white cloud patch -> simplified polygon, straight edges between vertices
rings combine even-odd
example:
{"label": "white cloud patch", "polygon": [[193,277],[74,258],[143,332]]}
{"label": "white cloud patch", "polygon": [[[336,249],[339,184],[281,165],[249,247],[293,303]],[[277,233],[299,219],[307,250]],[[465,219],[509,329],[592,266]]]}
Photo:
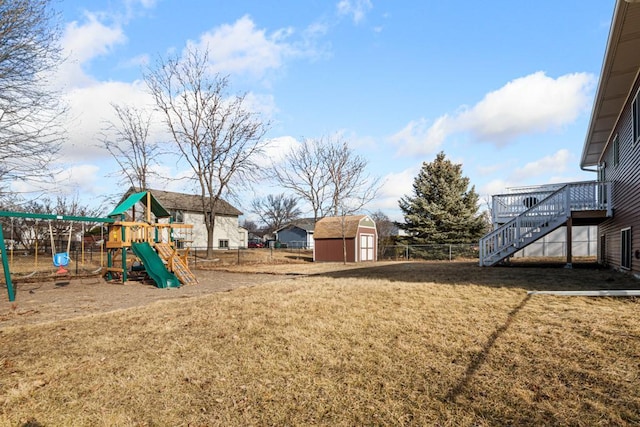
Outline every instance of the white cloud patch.
{"label": "white cloud patch", "polygon": [[405,127],[390,138],[392,142],[398,146],[398,155],[426,154],[431,154],[437,151],[444,141],[450,132],[450,121],[449,117],[445,115],[437,119],[433,124],[429,125],[426,119],[421,119],[409,122]]}
{"label": "white cloud patch", "polygon": [[283,161],[287,153],[288,153],[295,147],[297,147],[302,143],[292,136],[282,136],[274,138],[268,140],[265,149],[265,155],[263,160],[260,165],[264,167],[278,167]]}
{"label": "white cloud patch", "polygon": [[76,21],[66,24],[61,42],[67,60],[63,63],[58,72],[57,83],[64,87],[76,87],[91,84],[93,80],[83,72],[82,66],[97,57],[110,53],[116,45],[125,43],[127,39],[122,29],[118,26],[109,26],[99,21],[96,14],[86,13],[87,21],[81,24]]}
{"label": "white cloud patch", "polygon": [[367,14],[373,7],[373,6],[370,0],[340,0],[337,5],[337,11],[339,16],[347,16],[351,17],[354,23],[358,24],[364,20]]}
{"label": "white cloud patch", "polygon": [[399,145],[398,153],[404,155],[419,155],[430,154],[452,134],[467,133],[475,140],[493,143],[497,146],[504,146],[524,135],[541,133],[560,129],[576,120],[580,114],[588,110],[591,90],[595,81],[593,75],[586,73],[576,73],[564,75],[555,79],[548,76],[543,72],[537,72],[514,80],[497,90],[489,93],[480,102],[469,108],[465,108],[453,115],[444,115],[439,118],[429,127],[425,126],[426,121],[422,119],[410,122],[405,128],[392,137],[392,141]]}
{"label": "white cloud patch", "polygon": [[570,164],[574,164],[575,160],[567,149],[562,149],[551,155],[547,156],[532,162],[527,163],[522,167],[515,170],[510,176],[509,180],[516,182],[522,182],[540,176],[548,176],[566,171]]}
{"label": "white cloud patch", "polygon": [[[110,103],[116,103],[120,105],[133,105],[139,108],[151,107],[152,100],[146,91],[144,83],[140,81],[131,83],[117,82],[106,82],[87,87],[74,89],[67,94],[66,100],[70,108],[68,130],[69,139],[62,149],[63,158],[69,161],[77,161],[81,159],[98,158],[108,155],[100,146],[101,135],[109,122],[118,123],[117,118]],[[161,131],[159,123],[152,130],[151,139]]]}
{"label": "white cloud patch", "polygon": [[211,63],[211,71],[226,74],[237,74],[248,73],[260,77],[268,70],[282,67],[284,58],[291,55],[295,55],[296,49],[286,41],[293,32],[292,28],[284,28],[269,34],[264,29],[258,29],[252,19],[245,15],[234,23],[222,25],[201,35],[198,41],[191,41],[187,43],[188,47],[204,51],[208,50]]}

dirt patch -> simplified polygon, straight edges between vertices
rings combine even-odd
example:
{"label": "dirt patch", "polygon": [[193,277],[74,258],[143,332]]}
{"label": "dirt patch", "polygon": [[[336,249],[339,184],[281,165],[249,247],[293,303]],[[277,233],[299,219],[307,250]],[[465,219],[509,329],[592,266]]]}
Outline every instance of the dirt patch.
{"label": "dirt patch", "polygon": [[359,278],[405,282],[452,284],[462,285],[469,284],[530,290],[640,289],[640,282],[631,276],[600,267],[592,263],[576,263],[573,269],[564,269],[562,263],[555,263],[545,260],[536,264],[530,261],[517,263],[508,266],[489,268],[479,267],[476,262],[382,262],[362,264],[324,263],[313,263],[294,260],[287,262],[281,260],[275,263],[209,264],[200,263],[200,268],[193,270],[200,284],[177,288],[159,289],[150,282],[129,281],[125,284],[118,282],[108,282],[99,277],[67,278],[50,279],[15,284],[16,300],[9,303],[5,286],[0,287],[0,329],[9,326],[48,322],[143,306],[162,300],[189,298],[303,276],[324,276],[338,279]]}

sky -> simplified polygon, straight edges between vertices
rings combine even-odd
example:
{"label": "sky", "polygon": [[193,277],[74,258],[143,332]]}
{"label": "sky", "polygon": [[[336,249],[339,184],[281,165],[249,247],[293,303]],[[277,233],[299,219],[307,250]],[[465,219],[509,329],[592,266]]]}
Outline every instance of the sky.
{"label": "sky", "polygon": [[[615,1],[556,0],[518,1],[421,0],[417,1],[367,0],[239,0],[235,1],[157,0],[62,0],[54,3],[62,15],[62,46],[67,59],[52,79],[70,109],[67,119],[68,137],[62,149],[52,192],[69,193],[109,211],[114,207],[103,201],[104,196],[123,193],[114,174],[117,164],[99,144],[107,122],[115,120],[112,103],[148,108],[152,105],[142,77],[145,70],[169,55],[180,54],[189,45],[208,49],[213,70],[229,77],[233,93],[246,93],[251,106],[272,124],[266,136],[271,158],[277,158],[304,139],[340,135],[356,153],[368,159],[368,173],[380,178],[382,185],[376,199],[366,206],[369,212],[380,210],[394,220],[403,220],[397,200],[412,193],[412,184],[424,162],[431,162],[441,150],[452,162],[459,163],[485,205],[491,194],[499,194],[512,187],[596,179],[594,172],[581,171],[579,164]],[[251,201],[256,195],[277,194],[282,190],[267,183],[230,201],[251,219]],[[158,171],[175,179],[189,175],[183,164],[160,164]],[[189,191],[183,179],[161,184],[165,190]],[[151,136],[160,140],[164,136],[159,124]],[[14,189],[25,191],[24,184],[15,183]]]}

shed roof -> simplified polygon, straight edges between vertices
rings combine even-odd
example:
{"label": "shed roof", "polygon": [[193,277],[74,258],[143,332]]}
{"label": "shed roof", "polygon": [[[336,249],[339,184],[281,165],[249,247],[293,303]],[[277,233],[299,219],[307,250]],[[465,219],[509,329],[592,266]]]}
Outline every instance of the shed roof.
{"label": "shed roof", "polygon": [[335,217],[326,217],[316,222],[314,233],[314,239],[343,238],[343,228],[344,230],[344,238],[355,238],[359,227],[363,219],[368,218],[368,215],[351,215],[353,216]]}
{"label": "shed roof", "polygon": [[[150,191],[166,210],[179,210],[198,213],[203,213],[201,196],[174,192],[150,189]],[[219,199],[214,208],[214,213],[218,215],[241,216],[242,212],[224,200],[223,199]],[[133,187],[128,190],[127,194],[133,193],[137,190]]]}

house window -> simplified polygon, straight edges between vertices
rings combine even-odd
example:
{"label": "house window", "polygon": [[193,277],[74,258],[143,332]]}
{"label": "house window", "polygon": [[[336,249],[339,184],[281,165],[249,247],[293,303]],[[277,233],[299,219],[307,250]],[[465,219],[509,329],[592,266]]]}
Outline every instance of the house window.
{"label": "house window", "polygon": [[616,134],[613,140],[612,147],[612,152],[613,160],[612,158],[613,166],[616,167],[619,163],[619,139],[618,134]]}
{"label": "house window", "polygon": [[640,137],[640,104],[638,99],[640,92],[635,96],[632,102],[632,118],[633,140],[634,145]]}
{"label": "house window", "polygon": [[218,247],[222,249],[228,249],[229,247],[229,241],[226,239],[220,239],[218,243]]}
{"label": "house window", "polygon": [[181,210],[175,210],[171,211],[171,217],[173,222],[183,223],[184,221],[184,212]]}
{"label": "house window", "polygon": [[629,270],[631,267],[632,253],[631,232],[631,228],[626,228],[621,230],[621,268]]}

